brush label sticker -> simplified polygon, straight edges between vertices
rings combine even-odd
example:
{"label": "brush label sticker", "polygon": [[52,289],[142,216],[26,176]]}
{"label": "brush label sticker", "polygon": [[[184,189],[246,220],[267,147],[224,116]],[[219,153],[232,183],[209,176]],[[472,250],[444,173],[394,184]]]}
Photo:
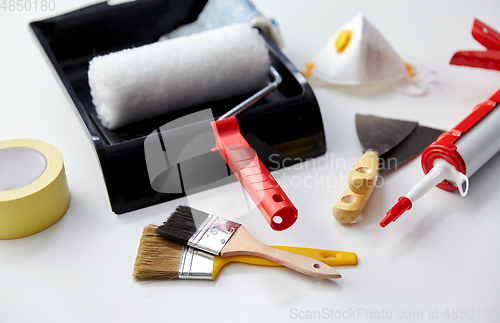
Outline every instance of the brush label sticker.
{"label": "brush label sticker", "polygon": [[227,242],[240,226],[238,223],[221,218],[211,215],[204,224],[202,228],[201,226],[188,242],[188,245],[195,248],[203,250],[212,254],[218,255]]}

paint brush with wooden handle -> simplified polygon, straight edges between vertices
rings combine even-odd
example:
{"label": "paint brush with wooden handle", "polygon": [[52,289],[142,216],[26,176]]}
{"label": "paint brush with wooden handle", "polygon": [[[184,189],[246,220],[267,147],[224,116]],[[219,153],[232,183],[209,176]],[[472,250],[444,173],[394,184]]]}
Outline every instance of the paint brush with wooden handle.
{"label": "paint brush with wooden handle", "polygon": [[[153,225],[149,225],[144,228],[138,250],[133,272],[133,279],[140,280],[177,279],[200,280],[215,280],[219,272],[226,264],[235,262],[263,266],[282,266],[282,265],[263,258],[252,256],[241,256],[223,257],[210,254],[163,238],[156,233],[157,226]],[[316,249],[297,247],[273,246],[275,248],[287,251],[312,258],[321,261],[330,266],[357,265],[357,255],[352,252],[345,252],[333,250]]]}
{"label": "paint brush with wooden handle", "polygon": [[156,232],[164,238],[202,250],[212,254],[224,257],[231,256],[245,255],[261,257],[275,262],[306,275],[322,278],[340,278],[341,276],[336,270],[321,262],[311,258],[295,254],[267,246],[250,235],[250,234],[244,227],[237,223],[204,212],[187,206],[179,206],[163,224],[157,228]]}

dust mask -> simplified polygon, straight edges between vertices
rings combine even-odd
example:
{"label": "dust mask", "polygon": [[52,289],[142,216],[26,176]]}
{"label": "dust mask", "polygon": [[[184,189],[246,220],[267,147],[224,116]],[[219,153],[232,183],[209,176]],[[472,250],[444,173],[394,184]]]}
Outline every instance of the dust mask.
{"label": "dust mask", "polygon": [[411,64],[405,63],[385,38],[362,14],[358,14],[337,31],[322,49],[314,62],[306,66],[310,75],[314,76],[330,84],[343,85],[357,85],[379,83],[392,83],[396,89],[410,95],[425,95],[424,85],[434,77],[433,72],[417,76]]}

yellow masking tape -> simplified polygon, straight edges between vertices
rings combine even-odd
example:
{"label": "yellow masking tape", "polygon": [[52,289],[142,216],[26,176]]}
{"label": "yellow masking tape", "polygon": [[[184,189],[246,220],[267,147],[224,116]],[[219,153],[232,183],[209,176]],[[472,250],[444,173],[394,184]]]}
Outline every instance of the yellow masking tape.
{"label": "yellow masking tape", "polygon": [[[14,239],[28,236],[44,230],[59,220],[66,212],[70,203],[70,197],[62,157],[59,151],[49,144],[38,140],[22,139],[17,139],[0,142],[0,155],[3,159],[4,165],[10,163],[4,159],[9,158],[11,152],[25,151],[29,149],[42,155],[45,159],[44,170],[34,181],[18,188],[0,188],[0,239]],[[13,176],[8,169],[2,169],[6,181]],[[16,162],[14,164],[23,164],[23,162]],[[19,173],[19,166],[16,171]]]}

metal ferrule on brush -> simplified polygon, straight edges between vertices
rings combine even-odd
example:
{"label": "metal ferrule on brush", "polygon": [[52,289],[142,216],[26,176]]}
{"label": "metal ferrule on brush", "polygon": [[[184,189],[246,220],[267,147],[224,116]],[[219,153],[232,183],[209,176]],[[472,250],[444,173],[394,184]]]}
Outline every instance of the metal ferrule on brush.
{"label": "metal ferrule on brush", "polygon": [[214,263],[214,255],[208,253],[188,246],[184,246],[180,264],[179,269],[178,275],[179,279],[202,280],[212,280],[212,275]]}
{"label": "metal ferrule on brush", "polygon": [[240,224],[212,215],[209,215],[189,240],[187,244],[195,248],[200,249],[215,255],[218,255],[227,242],[240,226]]}

